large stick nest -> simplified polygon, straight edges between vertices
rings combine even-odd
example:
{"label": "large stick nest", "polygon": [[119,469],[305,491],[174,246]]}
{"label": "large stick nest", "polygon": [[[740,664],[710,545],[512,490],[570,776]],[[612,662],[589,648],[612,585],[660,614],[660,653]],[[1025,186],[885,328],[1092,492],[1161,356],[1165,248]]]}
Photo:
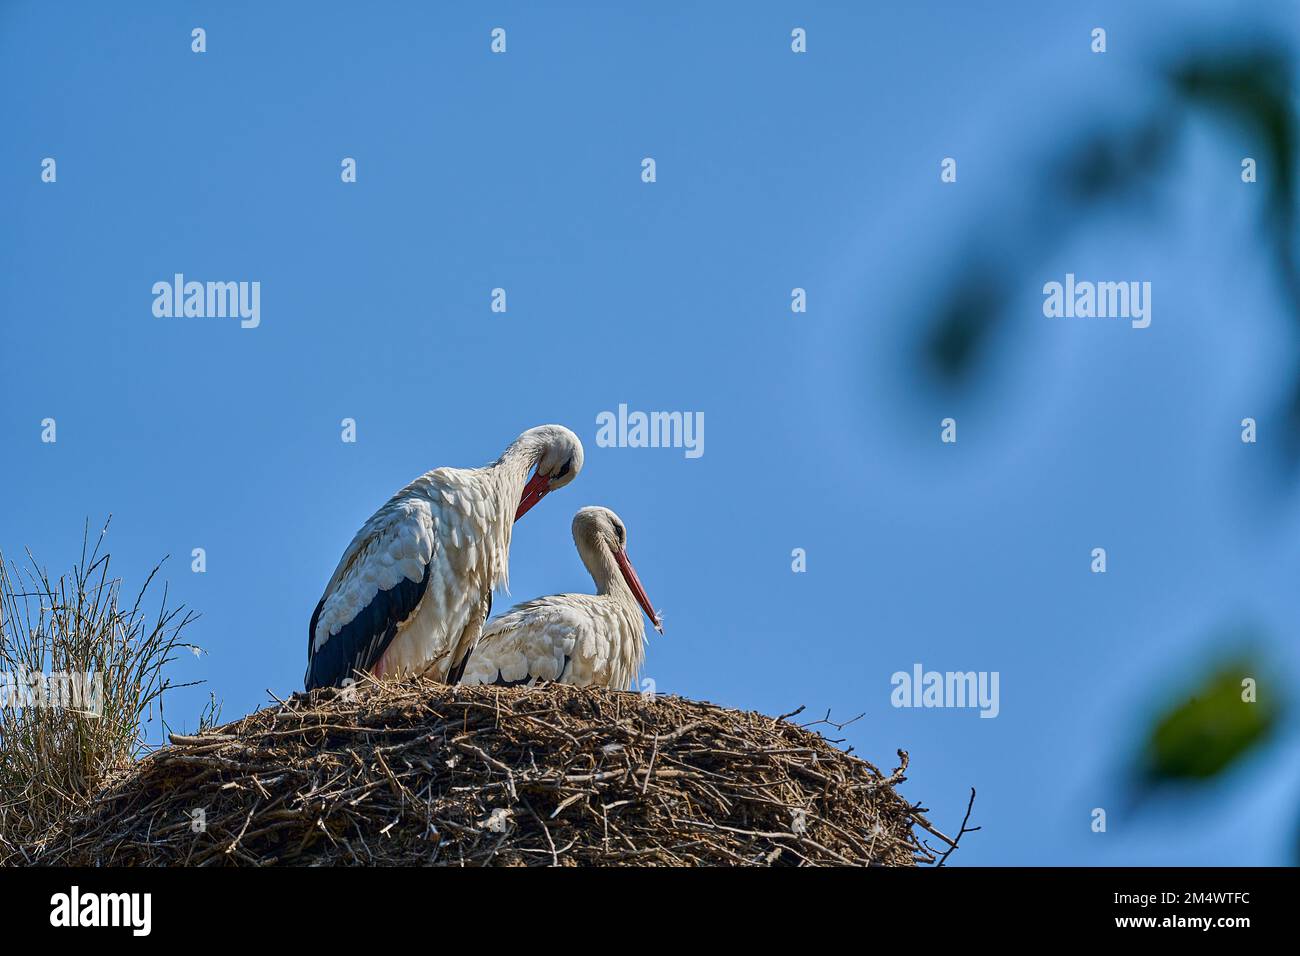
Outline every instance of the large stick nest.
{"label": "large stick nest", "polygon": [[910,865],[935,859],[913,833],[914,821],[939,836],[896,791],[907,762],[889,776],[792,722],[678,698],[551,685],[538,688],[454,687],[414,680],[302,695],[196,737],[177,737],[121,774],[29,856],[43,864],[118,865],[292,864],[297,865]]}

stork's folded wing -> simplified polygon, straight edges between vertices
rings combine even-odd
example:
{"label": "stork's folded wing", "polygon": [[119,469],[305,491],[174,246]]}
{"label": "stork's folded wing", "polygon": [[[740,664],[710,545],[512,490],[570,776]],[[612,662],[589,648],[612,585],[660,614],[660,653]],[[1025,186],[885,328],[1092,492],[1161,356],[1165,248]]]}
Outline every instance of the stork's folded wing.
{"label": "stork's folded wing", "polygon": [[369,669],[380,659],[402,624],[415,614],[428,591],[437,539],[428,503],[410,499],[377,513],[357,534],[341,561],[311,619],[309,629],[308,666],[304,681],[306,689],[339,685],[356,671]]}

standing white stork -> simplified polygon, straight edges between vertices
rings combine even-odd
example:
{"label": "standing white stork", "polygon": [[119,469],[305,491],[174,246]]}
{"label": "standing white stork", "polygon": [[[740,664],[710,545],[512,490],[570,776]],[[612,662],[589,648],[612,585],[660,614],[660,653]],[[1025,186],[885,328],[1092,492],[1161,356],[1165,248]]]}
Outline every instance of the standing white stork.
{"label": "standing white stork", "polygon": [[460,680],[465,684],[531,685],[542,679],[572,685],[626,689],[638,672],[644,659],[645,634],[641,614],[642,610],[662,635],[662,625],[627,555],[627,532],[617,514],[603,507],[587,506],[576,513],[571,530],[580,555],[596,585],[597,594],[561,594],[530,600],[487,623]]}
{"label": "standing white stork", "polygon": [[522,433],[493,464],[478,469],[437,468],[413,480],[366,521],[343,554],[310,620],[305,689],[339,685],[358,670],[388,676],[424,673],[440,681],[455,682],[490,612],[492,590],[508,582],[508,556],[513,524],[548,493],[571,482],[582,469],[584,454],[580,439],[566,427],[545,424]]}

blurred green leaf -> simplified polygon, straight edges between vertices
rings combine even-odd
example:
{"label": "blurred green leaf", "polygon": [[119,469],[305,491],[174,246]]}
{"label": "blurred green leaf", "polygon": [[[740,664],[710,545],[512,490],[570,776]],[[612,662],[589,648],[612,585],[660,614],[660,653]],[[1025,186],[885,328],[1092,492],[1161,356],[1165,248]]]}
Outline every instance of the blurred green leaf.
{"label": "blurred green leaf", "polygon": [[1283,706],[1271,684],[1261,689],[1257,685],[1255,702],[1243,701],[1243,683],[1248,677],[1258,682],[1262,669],[1255,663],[1240,661],[1221,666],[1205,678],[1193,695],[1161,716],[1150,733],[1145,756],[1145,774],[1149,782],[1201,781],[1218,775],[1267,738],[1277,723]]}

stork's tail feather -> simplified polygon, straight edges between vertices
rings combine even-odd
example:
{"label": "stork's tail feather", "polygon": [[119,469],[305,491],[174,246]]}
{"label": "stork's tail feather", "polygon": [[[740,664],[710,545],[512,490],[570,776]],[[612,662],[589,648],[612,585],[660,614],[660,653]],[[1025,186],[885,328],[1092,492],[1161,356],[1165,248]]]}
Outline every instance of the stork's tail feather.
{"label": "stork's tail feather", "polygon": [[462,657],[460,662],[449,668],[446,678],[446,683],[450,685],[455,685],[460,683],[469,660],[473,652],[473,648]]}

